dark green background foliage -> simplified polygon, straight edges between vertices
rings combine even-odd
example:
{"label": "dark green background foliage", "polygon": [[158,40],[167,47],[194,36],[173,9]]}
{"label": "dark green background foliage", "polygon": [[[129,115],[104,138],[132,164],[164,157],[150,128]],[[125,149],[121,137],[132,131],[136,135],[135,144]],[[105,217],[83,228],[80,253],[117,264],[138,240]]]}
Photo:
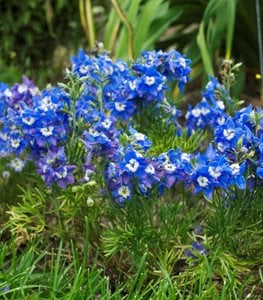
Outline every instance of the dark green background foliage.
{"label": "dark green background foliage", "polygon": [[6,1],[0,0],[0,10],[1,14],[0,23],[0,38],[1,42],[0,51],[0,68],[6,72],[1,72],[0,81],[5,80],[11,82],[16,80],[20,80],[20,76],[23,72],[32,77],[39,83],[44,80],[53,80],[58,74],[56,70],[59,69],[64,60],[68,60],[70,51],[75,51],[84,39],[80,22],[78,6],[78,1],[62,0],[58,0],[54,1],[50,0],[23,0],[19,1],[13,0]]}

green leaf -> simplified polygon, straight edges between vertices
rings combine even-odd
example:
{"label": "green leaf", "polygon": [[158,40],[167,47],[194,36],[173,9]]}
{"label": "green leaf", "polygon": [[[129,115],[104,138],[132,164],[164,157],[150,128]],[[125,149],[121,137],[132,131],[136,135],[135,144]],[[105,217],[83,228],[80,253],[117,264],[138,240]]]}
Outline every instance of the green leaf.
{"label": "green leaf", "polygon": [[214,74],[211,59],[207,46],[205,37],[204,28],[204,22],[201,22],[200,27],[199,25],[199,30],[197,38],[197,43],[200,50],[203,63],[207,74],[210,75],[214,76]]}
{"label": "green leaf", "polygon": [[[119,35],[118,41],[118,45],[116,51],[116,57],[121,57],[126,58],[128,52],[127,48],[128,42],[128,31],[126,27],[124,25]],[[130,5],[126,16],[132,25],[134,30],[134,25],[138,17],[141,0],[133,0]],[[132,45],[135,46],[135,45],[136,44]]]}

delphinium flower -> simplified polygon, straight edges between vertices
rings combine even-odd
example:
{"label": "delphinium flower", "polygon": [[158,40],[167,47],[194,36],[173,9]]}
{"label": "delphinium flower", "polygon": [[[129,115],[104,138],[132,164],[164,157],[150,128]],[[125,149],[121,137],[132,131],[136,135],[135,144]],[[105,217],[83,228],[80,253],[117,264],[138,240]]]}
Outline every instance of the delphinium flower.
{"label": "delphinium flower", "polygon": [[59,143],[66,140],[66,133],[70,131],[68,122],[68,118],[64,112],[63,114],[63,108],[68,105],[68,98],[61,89],[53,89],[49,90],[43,91],[42,96],[33,100],[35,100],[33,107],[29,107],[25,105],[22,108],[21,113],[17,121],[24,133],[26,141],[28,140],[31,148],[41,148],[46,147],[47,150],[51,146],[55,147]]}
{"label": "delphinium flower", "polygon": [[209,82],[208,82],[204,91],[202,94],[202,100],[193,107],[189,104],[188,110],[185,116],[186,118],[186,125],[190,134],[197,129],[204,129],[208,127],[212,128],[212,129],[218,125],[221,125],[225,123],[227,116],[225,109],[225,105],[220,95],[219,91],[223,90],[224,92],[223,86],[219,83],[217,79],[211,77]]}
{"label": "delphinium flower", "polygon": [[167,52],[160,51],[156,52],[157,51],[152,51],[148,52],[146,51],[142,53],[142,58],[138,58],[138,63],[148,67],[155,67],[158,72],[159,72],[167,78],[167,80],[178,81],[179,88],[182,92],[185,85],[190,79],[189,75],[192,70],[190,66],[191,60],[187,58],[176,50],[171,50]]}
{"label": "delphinium flower", "polygon": [[112,116],[116,119],[121,119],[127,122],[131,117],[136,108],[136,107],[134,102],[130,100],[126,100],[125,98],[118,98],[120,99],[115,99],[115,101],[107,103],[105,107],[107,109],[110,111]]}
{"label": "delphinium flower", "polygon": [[[140,98],[147,101],[145,102],[162,102],[162,101],[165,97],[165,91],[167,88],[166,79],[167,78],[153,68],[154,67],[146,67],[139,64],[134,64],[133,66],[133,70],[135,70],[138,75],[138,79],[137,88],[136,88],[139,98]],[[142,104],[144,103],[143,101]]]}
{"label": "delphinium flower", "polygon": [[114,162],[110,162],[106,167],[105,174],[109,189],[111,192],[113,197],[119,202],[123,202],[124,198],[130,199],[135,190],[135,185],[140,193],[146,195],[159,181],[161,176],[156,163],[151,157],[145,157],[139,152],[132,147],[129,143],[125,148],[120,147],[117,153],[116,159]]}
{"label": "delphinium flower", "polygon": [[127,64],[122,61],[113,62],[109,57],[107,53],[101,53],[96,56],[92,55],[88,55],[81,49],[77,56],[72,58],[73,64],[73,71],[85,79],[86,88],[85,95],[81,101],[81,106],[88,110],[90,106],[84,103],[86,99],[89,103],[93,102],[98,110],[109,110],[113,117],[124,120],[126,122],[130,119],[133,114],[138,111],[137,107],[142,105],[144,107],[148,102],[156,104],[162,102],[164,98],[164,93],[167,88],[167,80],[179,81],[181,88],[189,79],[190,68],[189,66],[190,62],[177,52],[171,51],[167,54],[162,52],[158,52],[160,57],[157,64],[150,63],[146,62],[146,56],[154,55],[154,52],[146,54],[144,58],[138,60],[129,68]]}
{"label": "delphinium flower", "polygon": [[141,133],[136,130],[130,125],[129,128],[129,132],[130,136],[129,137],[129,141],[134,148],[136,149],[137,148],[143,152],[145,152],[151,147],[152,143],[146,135]]}
{"label": "delphinium flower", "polygon": [[98,119],[89,127],[89,129],[84,131],[82,139],[84,143],[85,147],[88,152],[91,151],[99,156],[106,156],[110,158],[115,155],[116,149],[118,149],[119,143],[118,136],[119,138],[119,130],[116,129],[115,124],[115,120],[109,117],[102,113],[97,115]]}
{"label": "delphinium flower", "polygon": [[11,88],[5,90],[5,95],[6,99],[5,99],[8,106],[18,111],[20,110],[20,103],[23,102],[30,106],[32,105],[33,101],[33,97],[39,96],[40,94],[39,88],[35,86],[33,82],[29,80],[26,76],[22,76],[22,84],[18,83],[14,84]]}
{"label": "delphinium flower", "polygon": [[192,172],[191,160],[192,156],[187,153],[183,153],[179,148],[175,150],[171,148],[168,152],[160,154],[157,158],[158,163],[158,167],[162,172],[162,180],[167,188],[171,188],[175,183],[184,182],[184,183],[188,181],[189,177]]}
{"label": "delphinium flower", "polygon": [[65,153],[64,148],[61,147],[53,150],[50,150],[39,159],[37,163],[37,167],[38,167],[37,171],[38,173],[49,187],[56,183],[60,188],[65,189],[68,184],[74,183],[74,177],[72,173],[76,168],[74,165],[70,165],[67,160]]}
{"label": "delphinium flower", "polygon": [[215,150],[210,144],[207,149],[205,154],[198,153],[195,157],[193,161],[193,171],[189,180],[193,188],[194,193],[203,193],[207,199],[211,199],[215,188],[219,188],[225,190],[234,182],[230,182],[232,170],[227,159],[222,155]]}
{"label": "delphinium flower", "polygon": [[214,139],[217,144],[217,147],[219,151],[223,152],[230,151],[236,148],[237,144],[237,143],[241,137],[245,134],[243,130],[235,124],[231,117],[228,117],[224,124],[216,127],[215,130],[214,135],[215,135]]}

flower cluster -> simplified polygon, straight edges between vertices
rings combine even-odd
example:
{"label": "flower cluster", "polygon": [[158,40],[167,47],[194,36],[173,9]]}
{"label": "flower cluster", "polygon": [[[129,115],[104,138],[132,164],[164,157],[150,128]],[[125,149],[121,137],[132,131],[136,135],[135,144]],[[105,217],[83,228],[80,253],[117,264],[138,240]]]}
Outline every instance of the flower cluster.
{"label": "flower cluster", "polygon": [[[78,74],[82,78],[89,78],[86,82],[86,91],[81,104],[81,108],[85,107],[87,110],[91,106],[95,106],[100,107],[101,110],[105,109],[110,111],[112,117],[116,119],[121,119],[128,122],[132,115],[140,109],[140,107],[145,107],[149,102],[152,105],[159,105],[165,98],[165,92],[168,88],[169,82],[177,82],[182,91],[184,86],[189,80],[189,75],[191,71],[190,64],[190,60],[183,57],[179,52],[172,50],[167,53],[160,51],[144,52],[141,58],[131,64],[131,67],[122,61],[113,62],[106,53],[101,54],[97,57],[88,56],[83,50],[80,50],[77,56],[72,58],[73,64],[73,72]],[[89,104],[85,103],[85,99],[88,99]]]}
{"label": "flower cluster", "polygon": [[[239,189],[252,188],[263,183],[263,120],[262,109],[255,110],[249,106],[238,111],[231,117],[226,110],[232,100],[223,85],[216,78],[211,78],[202,94],[202,100],[193,107],[189,106],[185,116],[174,106],[171,99],[167,99],[167,91],[177,83],[181,91],[188,81],[190,72],[190,61],[175,50],[167,52],[158,51],[144,52],[141,57],[129,65],[121,60],[113,62],[106,52],[93,57],[80,50],[77,56],[72,58],[73,64],[71,82],[77,82],[76,90],[71,90],[66,86],[50,88],[40,92],[25,76],[22,83],[10,87],[0,83],[0,157],[9,159],[7,167],[20,173],[28,159],[35,163],[37,172],[49,187],[55,184],[64,189],[70,184],[86,182],[92,179],[100,181],[100,189],[109,194],[117,201],[121,203],[132,198],[135,193],[146,196],[156,193],[160,193],[178,184],[182,184],[194,193],[203,193],[207,199],[212,199],[215,190],[230,191],[234,187]],[[178,148],[170,148],[167,152],[150,155],[152,142],[140,127],[140,119],[148,118],[142,113],[146,111],[153,115],[162,112],[163,121],[175,125],[174,135],[180,135],[182,126],[178,120],[178,116],[184,117],[189,136],[197,130],[210,128],[211,138],[206,145],[192,153],[187,153]]]}

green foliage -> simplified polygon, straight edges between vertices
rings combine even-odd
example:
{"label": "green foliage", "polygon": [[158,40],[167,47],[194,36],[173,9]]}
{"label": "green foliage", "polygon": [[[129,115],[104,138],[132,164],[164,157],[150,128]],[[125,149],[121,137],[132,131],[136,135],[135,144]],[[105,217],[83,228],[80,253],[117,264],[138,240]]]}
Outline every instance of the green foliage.
{"label": "green foliage", "polygon": [[149,154],[157,155],[165,152],[172,148],[175,149],[179,147],[183,152],[188,152],[192,153],[196,150],[199,149],[203,142],[205,142],[207,138],[207,133],[202,131],[197,131],[190,136],[188,136],[187,130],[183,129],[182,131],[182,135],[179,136],[175,135],[175,129],[173,125],[163,128],[159,127],[160,131],[156,132],[156,130],[149,135],[152,141],[153,141],[153,145],[149,152]]}
{"label": "green foliage", "polygon": [[[121,21],[115,8],[113,6],[110,12],[108,20],[106,24],[104,38],[104,44],[105,48],[113,52],[115,57],[120,58],[127,58],[129,51],[129,39],[132,38],[132,45],[134,52],[134,56],[136,57],[144,50],[152,50],[155,44],[168,29],[169,25],[181,15],[182,11],[171,9],[169,2],[170,1],[162,0],[155,1],[151,0],[144,2],[140,0],[134,1],[122,1],[119,3],[123,12],[123,16],[132,26],[131,30],[127,29],[127,26],[122,26]],[[130,37],[131,33],[133,37]]]}
{"label": "green foliage", "polygon": [[[34,0],[26,1],[4,1],[0,0],[0,7],[1,14],[0,27],[0,35],[1,45],[0,49],[1,65],[11,65],[14,69],[19,69],[18,74],[22,73],[34,78],[35,82],[43,86],[50,80],[56,80],[65,64],[64,57],[73,50],[75,51],[84,40],[79,18],[78,13],[72,15],[72,11],[78,12],[78,5],[77,1],[70,2],[69,0],[51,1],[52,0],[38,1]],[[0,77],[0,81],[6,80],[13,83],[17,80],[18,75],[14,73],[14,78],[8,78],[2,71]]]}

